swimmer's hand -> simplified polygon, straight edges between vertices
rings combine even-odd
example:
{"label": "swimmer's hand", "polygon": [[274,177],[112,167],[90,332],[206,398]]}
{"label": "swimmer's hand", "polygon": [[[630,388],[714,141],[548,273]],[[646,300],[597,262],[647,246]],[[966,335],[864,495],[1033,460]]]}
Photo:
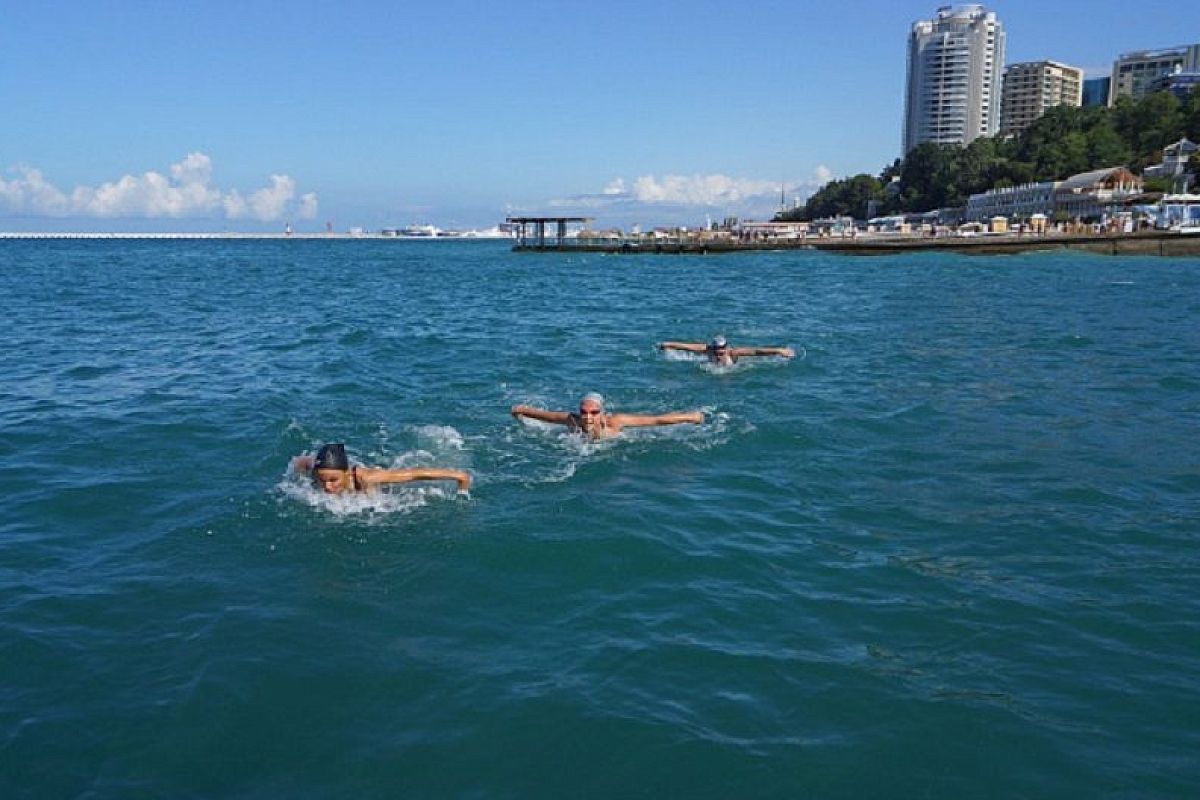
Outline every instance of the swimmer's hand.
{"label": "swimmer's hand", "polygon": [[518,418],[528,413],[531,407],[524,405],[514,405],[511,410],[511,415]]}
{"label": "swimmer's hand", "polygon": [[292,461],[291,466],[293,471],[298,474],[305,474],[311,471],[314,461],[313,457],[308,455],[296,456]]}
{"label": "swimmer's hand", "polygon": [[468,494],[472,479],[470,475],[465,473],[463,473],[456,478],[457,484],[457,491],[459,495],[464,495]]}
{"label": "swimmer's hand", "polygon": [[785,347],[780,349],[779,356],[786,358],[793,358],[795,355],[795,350],[789,347]]}

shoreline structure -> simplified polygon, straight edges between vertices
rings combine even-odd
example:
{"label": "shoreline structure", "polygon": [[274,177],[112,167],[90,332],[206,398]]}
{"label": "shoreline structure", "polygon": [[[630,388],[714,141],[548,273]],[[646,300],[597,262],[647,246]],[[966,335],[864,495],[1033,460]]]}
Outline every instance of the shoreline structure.
{"label": "shoreline structure", "polygon": [[[1178,257],[1200,257],[1200,233],[1153,230],[1130,233],[1076,234],[1047,233],[1043,234],[987,234],[973,237],[863,234],[851,237],[809,237],[802,239],[770,239],[757,241],[629,238],[619,240],[576,238],[541,243],[516,241],[513,252],[567,252],[634,255],[648,254],[709,255],[744,252],[823,251],[852,255],[892,255],[913,252],[941,251],[972,255],[996,255],[1061,249],[1103,254]],[[136,233],[110,232],[0,232],[0,240],[174,240],[427,241],[465,241],[484,242],[511,241],[511,237],[402,237],[365,233],[308,233],[152,232]]]}
{"label": "shoreline structure", "polygon": [[1200,256],[1200,233],[1159,230],[1147,230],[1128,233],[1071,234],[1063,233],[1009,233],[974,236],[881,235],[861,234],[854,236],[809,237],[801,239],[772,239],[753,241],[723,240],[696,241],[687,239],[645,240],[630,239],[618,241],[607,240],[569,239],[557,242],[515,244],[515,252],[584,252],[618,254],[695,254],[699,255],[762,251],[817,250],[852,255],[892,255],[913,252],[940,251],[974,255],[994,255],[1047,250],[1065,249],[1109,255]]}
{"label": "shoreline structure", "polygon": [[309,233],[249,232],[6,232],[0,231],[0,239],[90,239],[145,240],[160,239],[171,240],[360,240],[413,241],[511,241],[514,237],[471,234],[450,236],[404,236],[376,233],[351,233],[331,232]]}

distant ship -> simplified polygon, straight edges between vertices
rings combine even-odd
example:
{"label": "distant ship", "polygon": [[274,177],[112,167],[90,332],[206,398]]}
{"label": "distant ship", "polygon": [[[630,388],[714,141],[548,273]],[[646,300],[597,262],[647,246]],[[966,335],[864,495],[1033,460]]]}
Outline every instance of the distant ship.
{"label": "distant ship", "polygon": [[415,224],[402,228],[383,228],[379,231],[379,235],[385,237],[420,238],[433,238],[443,234],[439,229],[432,225],[421,225]]}
{"label": "distant ship", "polygon": [[512,238],[516,235],[514,227],[507,223],[501,223],[500,225],[481,230],[469,230],[441,229],[431,224],[414,224],[401,228],[387,227],[379,230],[379,236],[387,238],[419,238],[423,239],[440,238]]}

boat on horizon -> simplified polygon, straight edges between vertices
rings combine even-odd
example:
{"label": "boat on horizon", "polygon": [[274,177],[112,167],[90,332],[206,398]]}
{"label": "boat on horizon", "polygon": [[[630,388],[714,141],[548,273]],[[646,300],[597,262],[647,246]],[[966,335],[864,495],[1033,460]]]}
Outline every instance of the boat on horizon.
{"label": "boat on horizon", "polygon": [[381,228],[378,235],[387,238],[440,239],[452,238],[485,239],[505,239],[514,238],[514,232],[509,225],[503,223],[486,229],[443,229],[431,224],[413,224],[402,228],[390,227]]}

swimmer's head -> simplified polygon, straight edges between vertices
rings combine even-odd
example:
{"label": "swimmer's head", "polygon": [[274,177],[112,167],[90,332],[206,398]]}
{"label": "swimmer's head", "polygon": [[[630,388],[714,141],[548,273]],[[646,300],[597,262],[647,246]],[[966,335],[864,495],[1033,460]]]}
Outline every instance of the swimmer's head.
{"label": "swimmer's head", "polygon": [[734,363],[734,358],[732,349],[724,336],[716,335],[706,347],[706,354],[709,361],[720,365],[730,365]]}
{"label": "swimmer's head", "polygon": [[599,393],[591,392],[582,397],[579,404],[578,417],[580,426],[587,435],[594,437],[599,436],[605,427],[604,406],[604,399]]}
{"label": "swimmer's head", "polygon": [[349,470],[349,463],[344,443],[330,443],[324,445],[318,450],[313,463],[313,471],[322,469],[337,470]]}
{"label": "swimmer's head", "polygon": [[333,494],[341,492],[349,488],[350,478],[349,474],[350,466],[344,443],[330,443],[322,446],[318,451],[313,461],[311,475],[313,482],[326,493]]}
{"label": "swimmer's head", "polygon": [[593,413],[602,413],[604,410],[604,399],[602,395],[596,392],[589,392],[582,397],[579,404],[580,412],[584,414]]}

